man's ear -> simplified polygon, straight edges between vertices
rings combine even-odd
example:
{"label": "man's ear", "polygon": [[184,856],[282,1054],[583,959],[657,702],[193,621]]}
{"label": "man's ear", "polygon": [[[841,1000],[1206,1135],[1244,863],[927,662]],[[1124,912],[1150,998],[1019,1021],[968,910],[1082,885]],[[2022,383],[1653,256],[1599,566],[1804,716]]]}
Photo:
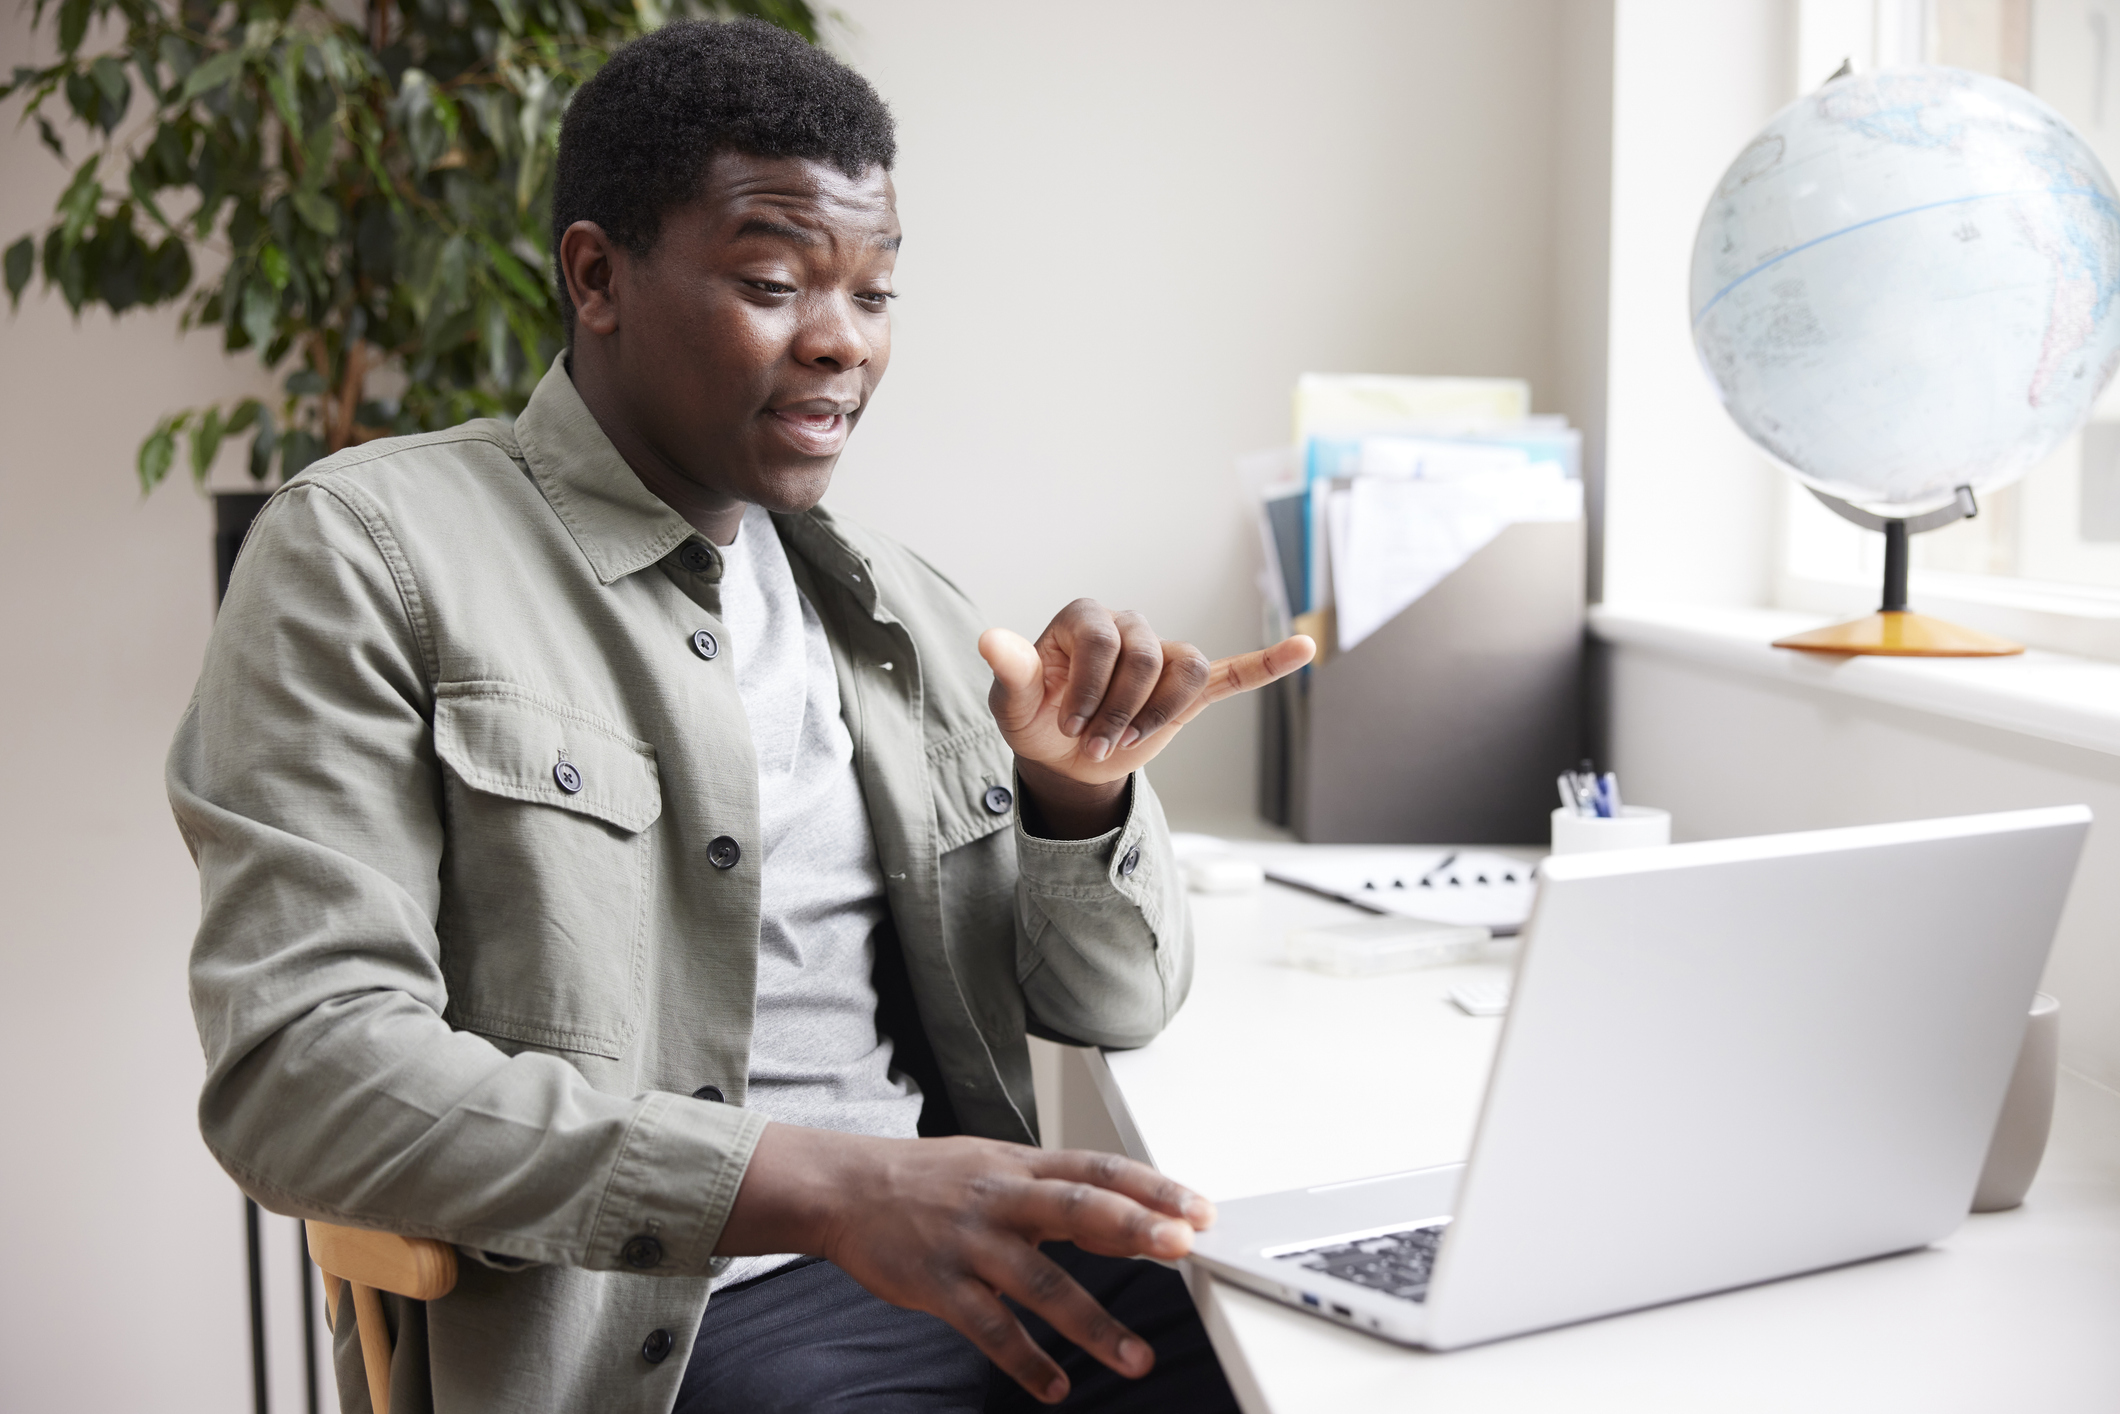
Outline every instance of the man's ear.
{"label": "man's ear", "polygon": [[600,226],[587,220],[574,222],[563,234],[558,255],[559,267],[574,307],[576,328],[606,337],[618,330],[620,321],[617,293],[614,286],[619,251]]}

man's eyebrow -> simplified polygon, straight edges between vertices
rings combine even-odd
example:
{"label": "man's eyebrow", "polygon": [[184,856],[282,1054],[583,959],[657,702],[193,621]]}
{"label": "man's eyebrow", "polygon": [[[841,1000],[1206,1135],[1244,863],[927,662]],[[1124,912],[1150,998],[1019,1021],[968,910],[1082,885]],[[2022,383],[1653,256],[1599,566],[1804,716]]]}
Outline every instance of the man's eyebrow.
{"label": "man's eyebrow", "polygon": [[773,221],[763,217],[753,217],[746,220],[739,228],[736,234],[737,239],[753,235],[763,235],[784,239],[800,245],[809,246],[818,244],[818,238],[815,233],[800,227]]}

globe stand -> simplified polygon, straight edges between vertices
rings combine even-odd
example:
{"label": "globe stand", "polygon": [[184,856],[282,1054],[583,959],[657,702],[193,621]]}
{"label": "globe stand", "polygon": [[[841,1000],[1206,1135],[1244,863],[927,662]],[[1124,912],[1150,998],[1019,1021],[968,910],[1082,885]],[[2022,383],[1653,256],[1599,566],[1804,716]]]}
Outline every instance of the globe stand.
{"label": "globe stand", "polygon": [[2024,652],[2022,645],[1910,611],[1908,604],[1908,544],[1910,535],[1936,529],[1979,513],[1971,488],[1960,486],[1951,504],[1917,517],[1888,519],[1812,488],[1812,494],[1835,513],[1865,529],[1882,531],[1886,538],[1883,601],[1879,611],[1864,618],[1775,640],[1774,646],[1802,651],[1833,654],[1944,657],[2005,656]]}

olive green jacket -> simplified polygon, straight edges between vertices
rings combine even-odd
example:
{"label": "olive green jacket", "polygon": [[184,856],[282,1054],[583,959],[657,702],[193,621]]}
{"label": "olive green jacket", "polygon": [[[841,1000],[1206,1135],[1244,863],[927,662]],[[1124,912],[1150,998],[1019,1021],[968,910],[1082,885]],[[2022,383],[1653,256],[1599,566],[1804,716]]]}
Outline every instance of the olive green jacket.
{"label": "olive green jacket", "polygon": [[[472,1257],[448,1298],[399,1306],[398,1410],[667,1412],[706,1302],[721,1229],[764,1120],[744,1107],[759,925],[758,774],[718,603],[719,551],[637,481],[556,363],[519,419],[370,444],[318,463],[272,497],[246,543],[168,763],[168,793],[203,886],[190,989],[208,1068],[199,1114],[206,1144],[246,1192],[272,1211],[447,1240]],[[984,624],[959,591],[915,554],[816,511],[775,519],[798,576],[826,625],[909,988],[962,1130],[1030,1144],[1038,1137],[1025,1029],[1104,1045],[1139,1046],[1167,1024],[1190,983],[1190,926],[1159,805],[1137,776],[1124,825],[1087,842],[1038,840],[1015,820],[1013,760],[985,705],[990,676],[974,645]]]}

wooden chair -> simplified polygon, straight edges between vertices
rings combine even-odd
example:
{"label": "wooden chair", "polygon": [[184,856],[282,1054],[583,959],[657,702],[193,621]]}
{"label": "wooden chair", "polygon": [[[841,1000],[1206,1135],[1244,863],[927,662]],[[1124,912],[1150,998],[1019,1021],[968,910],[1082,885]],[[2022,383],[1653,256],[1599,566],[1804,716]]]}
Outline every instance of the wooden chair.
{"label": "wooden chair", "polygon": [[342,1284],[351,1293],[371,1405],[376,1414],[389,1414],[392,1342],[379,1292],[385,1292],[420,1301],[435,1301],[452,1290],[457,1279],[457,1256],[453,1248],[442,1242],[334,1225],[311,1220],[304,1223],[309,1254],[323,1273],[328,1317],[335,1331]]}

